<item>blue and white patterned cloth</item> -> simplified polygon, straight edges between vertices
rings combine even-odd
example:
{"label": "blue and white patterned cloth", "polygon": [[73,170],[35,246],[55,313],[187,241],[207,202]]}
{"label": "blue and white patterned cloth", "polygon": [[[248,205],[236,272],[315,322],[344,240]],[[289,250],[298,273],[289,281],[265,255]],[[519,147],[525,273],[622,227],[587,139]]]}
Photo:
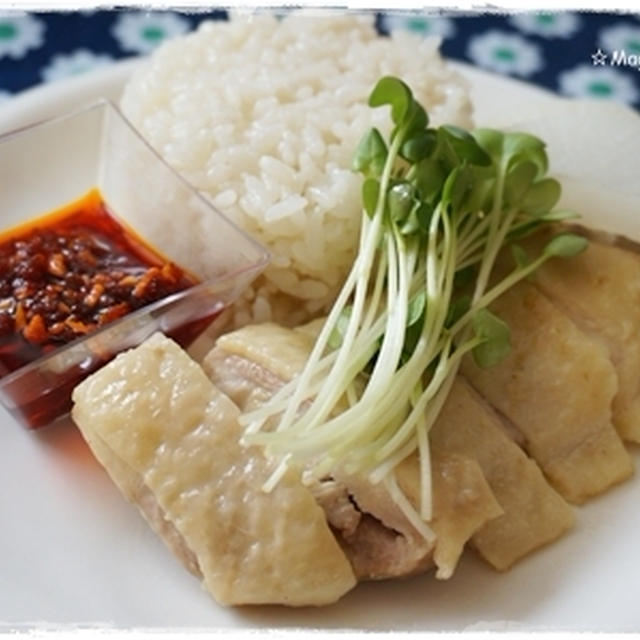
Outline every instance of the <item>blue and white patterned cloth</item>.
{"label": "blue and white patterned cloth", "polygon": [[[491,71],[516,77],[566,95],[616,100],[640,109],[640,14],[563,12],[555,13],[522,13],[509,15],[412,12],[398,13],[377,13],[377,25],[382,34],[397,29],[408,29],[426,34],[439,34],[442,38],[442,51],[445,56],[470,63]],[[192,30],[204,19],[226,19],[226,12],[222,10],[194,13],[170,11],[106,10],[27,13],[15,11],[0,12],[0,100],[8,99],[21,90],[110,64],[121,58],[149,53],[165,39]]]}

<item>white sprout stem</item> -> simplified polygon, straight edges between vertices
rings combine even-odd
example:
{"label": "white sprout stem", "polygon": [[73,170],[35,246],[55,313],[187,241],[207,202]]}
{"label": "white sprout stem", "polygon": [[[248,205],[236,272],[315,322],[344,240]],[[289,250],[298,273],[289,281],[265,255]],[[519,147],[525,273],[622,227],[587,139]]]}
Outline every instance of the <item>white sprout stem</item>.
{"label": "white sprout stem", "polygon": [[394,249],[389,252],[392,258],[390,264],[395,260],[397,264],[393,271],[389,273],[389,279],[396,275],[397,269],[398,285],[397,292],[395,286],[389,287],[388,306],[391,310],[389,314],[383,341],[373,372],[361,399],[363,403],[377,400],[379,395],[387,388],[394,375],[399,363],[404,343],[404,330],[406,325],[411,277],[416,261],[416,254],[415,249],[406,254],[401,238],[394,237],[396,234],[388,234],[394,245]]}
{"label": "white sprout stem", "polygon": [[[425,338],[423,337],[409,362],[397,372],[387,393],[376,402],[363,403],[359,402],[353,407],[346,410],[316,428],[313,433],[307,432],[300,438],[287,438],[278,440],[283,450],[310,455],[321,454],[334,442],[341,440],[346,443],[356,440],[366,434],[374,437],[381,429],[401,416],[406,417],[412,389],[416,379],[426,366],[425,359],[419,357],[420,343],[424,344]],[[266,433],[255,436],[252,441],[265,444],[274,441],[273,434]],[[438,351],[435,345],[432,350]]]}
{"label": "white sprout stem", "polygon": [[472,231],[468,232],[460,232],[460,238],[458,246],[458,253],[460,262],[466,261],[473,253],[484,246],[486,240],[482,235],[486,233],[491,221],[490,216],[486,216],[478,220]]}
{"label": "white sprout stem", "polygon": [[279,400],[285,396],[289,396],[286,408],[287,416],[291,413],[297,411],[301,403],[308,396],[307,391],[311,378],[316,372],[317,365],[325,349],[336,322],[353,289],[357,273],[355,263],[317,339],[305,366],[299,377],[295,380],[295,385],[285,387],[269,402],[264,405],[261,409],[240,417],[241,424],[248,424],[251,432],[259,430],[263,421],[267,419],[273,412],[272,402]]}
{"label": "white sprout stem", "polygon": [[[346,452],[351,442],[358,440],[366,433],[371,438],[376,436],[382,430],[390,431],[392,435],[398,433],[397,423],[399,415],[406,415],[409,398],[413,376],[407,375],[407,371],[401,371],[394,381],[395,383],[386,395],[385,401],[369,408],[369,412],[361,413],[357,417],[351,414],[359,412],[348,410],[324,425],[314,437],[307,438],[305,444],[299,442],[298,446],[289,444],[289,449],[307,448],[308,454],[318,450],[335,440],[342,441],[341,449]],[[428,398],[436,395],[440,386],[446,382],[447,376],[453,369],[457,370],[457,364],[464,353],[476,344],[469,345],[458,357],[447,362],[446,355],[448,348],[444,349],[441,366],[422,398],[422,411]],[[437,417],[439,409],[432,412],[432,423]],[[363,404],[359,403],[354,409],[361,409]],[[409,425],[405,432],[412,432]],[[415,418],[415,412],[409,418]],[[377,441],[376,449],[381,445]],[[384,409],[381,404],[387,404]],[[453,376],[449,375],[452,383]],[[442,393],[443,401],[446,396]],[[372,422],[375,426],[371,427]]]}
{"label": "white sprout stem", "polygon": [[353,446],[351,437],[340,442],[328,451],[327,457],[337,462],[346,469],[353,473],[365,472],[374,467],[376,463],[374,456],[375,451],[378,445],[379,433],[389,429],[393,430],[399,426],[403,419],[403,413],[399,413],[391,423],[376,420],[370,423],[370,428],[363,431],[357,439],[357,447]]}
{"label": "white sprout stem", "polygon": [[417,512],[404,493],[398,485],[394,474],[390,473],[385,479],[385,486],[390,496],[400,509],[408,520],[420,535],[430,544],[435,544],[436,536],[432,529],[424,521]]}
{"label": "white sprout stem", "polygon": [[[405,409],[402,402],[395,396],[389,399],[385,397],[387,406],[384,411],[376,411],[377,407],[373,406],[366,406],[364,416],[359,402],[353,407],[346,410],[311,431],[304,431],[298,434],[296,438],[291,437],[274,439],[274,433],[258,433],[251,436],[249,441],[258,444],[272,444],[275,450],[280,449],[303,455],[322,455],[338,443],[342,443],[346,446],[366,434],[373,436],[378,429],[384,428],[393,417],[399,412],[403,413]],[[292,431],[288,430],[289,437],[293,435]],[[353,413],[359,414],[355,420]]]}
{"label": "white sprout stem", "polygon": [[425,417],[422,416],[417,425],[417,435],[419,459],[420,479],[420,514],[423,519],[428,522],[432,519],[433,512],[432,499],[432,476],[430,447]]}
{"label": "white sprout stem", "polygon": [[[336,438],[355,439],[363,432],[371,429],[372,421],[383,425],[392,421],[397,412],[404,412],[416,379],[426,367],[430,361],[429,350],[437,353],[437,339],[428,340],[423,335],[410,359],[394,376],[391,385],[386,393],[375,402],[359,403],[353,407],[339,414],[316,428],[314,434],[305,434],[304,440],[288,441],[285,446],[290,450],[296,449],[300,450],[305,449],[312,451],[316,448],[320,449]],[[423,348],[426,342],[433,343],[428,350]],[[268,441],[269,434],[264,434],[264,441]]]}
{"label": "white sprout stem", "polygon": [[348,427],[350,433],[358,433],[363,429],[367,429],[367,423],[374,420],[385,422],[391,421],[394,414],[402,410],[408,402],[413,383],[433,358],[438,351],[438,345],[453,285],[453,279],[455,275],[455,256],[451,251],[447,267],[446,288],[446,304],[440,305],[432,305],[432,313],[427,315],[431,322],[424,332],[407,364],[393,374],[391,385],[383,398],[377,398],[375,403],[365,403],[361,402],[351,410],[339,415],[330,422],[325,424],[325,437],[330,432],[337,433]]}
{"label": "white sprout stem", "polygon": [[350,407],[353,407],[358,401],[358,396],[357,391],[353,383],[348,386],[346,394],[347,396],[347,401]]}
{"label": "white sprout stem", "polygon": [[484,222],[488,227],[489,221],[488,217],[483,210],[478,210],[469,213],[464,219],[463,224],[459,225],[458,234],[460,238],[471,238],[481,232],[487,227],[482,227]]}
{"label": "white sprout stem", "polygon": [[377,484],[384,480],[395,468],[399,464],[406,458],[414,452],[417,446],[417,439],[415,434],[407,443],[394,454],[371,471],[368,476],[369,480],[372,484]]}
{"label": "white sprout stem", "polygon": [[506,278],[483,295],[478,301],[478,306],[486,307],[501,295],[541,266],[550,256],[543,254],[528,265],[515,270]]}
{"label": "white sprout stem", "polygon": [[[320,392],[315,398],[311,406],[302,417],[308,431],[322,423],[332,411],[334,405],[344,391],[344,376],[345,366],[351,355],[351,349],[361,321],[362,311],[366,298],[370,272],[381,234],[387,191],[394,160],[398,152],[402,140],[400,135],[395,137],[391,145],[380,181],[377,205],[363,250],[358,256],[357,265],[357,276],[353,308],[336,360],[330,374],[335,384],[323,386]],[[281,421],[283,430],[294,422],[300,398],[300,390],[305,384],[311,373],[307,373],[312,363],[308,363],[304,370],[292,400],[292,405],[288,407]],[[328,327],[325,325],[322,333],[327,333],[322,352],[326,346],[330,333],[324,330]],[[319,354],[312,365],[316,365]]]}
{"label": "white sprout stem", "polygon": [[[281,419],[279,427],[283,430],[287,429],[294,421],[302,400],[307,396],[306,389],[320,358],[324,352],[331,334],[342,311],[355,286],[356,292],[356,297],[343,342],[338,352],[332,371],[340,370],[349,356],[349,351],[357,329],[357,314],[360,313],[366,291],[363,290],[363,282],[370,267],[379,238],[382,223],[381,216],[375,216],[367,231],[363,251],[358,255],[347,282],[331,312],[318,337],[306,365],[299,377],[289,403]],[[330,385],[326,385],[322,388],[328,392],[323,395],[328,395]],[[318,404],[314,403],[316,407],[314,414],[319,416]]]}
{"label": "white sprout stem", "polygon": [[427,404],[436,394],[446,377],[449,367],[449,362],[448,357],[452,342],[450,337],[449,337],[432,378],[416,403],[408,417],[400,428],[393,435],[384,446],[379,449],[376,456],[379,460],[383,459],[389,455],[400,446],[414,431],[415,423],[412,419],[416,414],[424,410]]}
{"label": "white sprout stem", "polygon": [[[496,236],[492,245],[487,247],[487,251],[488,255],[486,259],[488,264],[488,272],[490,276],[498,255],[502,247],[507,234],[512,225],[513,220],[516,214],[515,210],[511,210],[506,215],[503,223]],[[484,283],[486,288],[488,280]]]}
{"label": "white sprout stem", "polygon": [[[310,431],[324,422],[331,413],[337,402],[353,379],[350,373],[349,361],[352,359],[353,345],[357,335],[358,324],[357,319],[360,315],[365,302],[366,290],[366,285],[357,287],[353,306],[353,310],[341,346],[338,351],[338,356],[329,374],[332,381],[332,385],[323,385],[309,408],[299,419],[303,421],[305,430]],[[283,422],[282,426],[283,430],[293,424],[293,420],[289,423]]]}
{"label": "white sprout stem", "polygon": [[452,253],[456,253],[452,249],[452,226],[448,215],[442,215],[442,233],[443,237],[442,242],[442,247],[439,258],[439,267],[437,277],[437,285],[439,292],[444,288],[447,275],[447,266],[449,263],[449,259]]}
{"label": "white sprout stem", "polygon": [[428,236],[426,266],[426,281],[427,309],[437,301],[438,292],[437,285],[438,262],[437,247],[437,241],[440,221],[442,217],[442,206],[439,204],[436,208],[431,219],[429,227]]}
{"label": "white sprout stem", "polygon": [[[285,410],[289,403],[292,394],[298,383],[299,378],[296,376],[279,390],[270,399],[268,403],[250,412],[243,414],[239,417],[239,423],[246,427],[245,434],[255,433],[260,430],[268,418]],[[350,368],[355,376],[373,356],[376,349],[375,342],[384,330],[385,318],[385,312],[381,312],[375,323],[359,336],[357,346],[355,346],[353,355],[354,363]],[[332,351],[320,360],[314,373],[314,381],[310,382],[307,389],[308,397],[313,396],[324,382],[328,371],[335,361],[337,355],[337,351]]]}
{"label": "white sprout stem", "polygon": [[487,307],[500,296],[534,271],[546,261],[549,256],[543,254],[525,267],[519,268],[515,270],[503,280],[488,291],[484,292],[473,305],[450,329],[452,335],[457,335],[470,321],[477,310]]}
{"label": "white sprout stem", "polygon": [[[385,196],[393,165],[393,160],[397,154],[402,138],[398,136],[392,143],[388,156],[392,160],[386,162],[381,179],[377,206],[371,224],[363,214],[363,230],[360,243],[360,251],[345,284],[342,289],[316,342],[305,367],[298,378],[278,426],[278,430],[285,431],[293,425],[302,403],[309,396],[308,387],[337,322],[355,287],[353,308],[342,343],[329,375],[339,375],[336,385],[323,385],[313,401],[310,408],[304,413],[304,422],[308,431],[321,423],[329,414],[337,401],[352,382],[351,378],[345,380],[344,372],[350,368],[345,366],[351,354],[366,296],[369,275],[381,233],[384,210]],[[257,435],[260,425],[255,415],[249,422],[252,434]],[[270,405],[263,414],[263,424],[270,414]]]}
{"label": "white sprout stem", "polygon": [[[514,225],[514,221],[517,216],[516,210],[508,213],[501,235],[499,238],[499,242],[496,240],[497,251],[499,251],[502,245],[509,233],[529,224],[529,220],[519,225]],[[477,262],[478,256],[473,259],[475,254],[482,250],[484,243],[483,239],[479,239],[472,245],[468,249],[464,254],[461,259],[465,261],[470,261]]]}
{"label": "white sprout stem", "polygon": [[353,473],[367,471],[376,466],[377,462],[374,456],[380,443],[386,441],[389,432],[392,432],[401,425],[408,410],[408,406],[405,410],[397,412],[387,420],[376,420],[371,423],[371,428],[363,432],[363,439],[357,449],[352,447],[344,458],[345,469],[348,466]]}
{"label": "white sprout stem", "polygon": [[[359,336],[359,351],[355,354],[355,358],[363,364],[359,365],[361,370],[364,363],[373,355],[371,344],[376,341],[383,330],[384,314],[382,314],[376,321],[372,329],[368,335]],[[343,418],[348,418],[352,426],[355,416],[351,413],[347,416],[343,416]],[[412,280],[411,289],[413,291],[416,281],[416,275],[419,279],[419,270]],[[366,408],[366,405],[359,401],[358,408],[361,411]],[[282,399],[283,404],[281,408],[284,409],[284,404],[287,400],[287,395],[283,394]],[[335,351],[325,357],[335,359]],[[417,347],[417,352],[414,357],[420,354],[421,349]],[[388,397],[391,401],[394,395],[392,391]],[[294,380],[290,385],[297,382]]]}
{"label": "white sprout stem", "polygon": [[[449,372],[440,388],[438,399],[430,408],[428,417],[424,415],[427,400],[424,392],[407,419],[419,420],[424,419],[427,433],[435,422],[448,395],[450,388],[454,381],[460,361],[465,354],[479,344],[480,340],[472,340],[467,344],[463,346],[459,355],[458,349],[449,362]],[[414,430],[408,429],[409,439],[391,454],[369,474],[369,478],[372,483],[376,483],[380,481],[402,461],[418,447],[417,437]]]}
{"label": "white sprout stem", "polygon": [[387,255],[384,253],[379,256],[377,268],[377,272],[372,293],[368,305],[368,309],[362,322],[361,331],[366,332],[371,326],[376,318],[376,316],[380,311],[380,306],[387,270]]}
{"label": "white sprout stem", "polygon": [[390,357],[393,352],[394,342],[394,330],[397,330],[397,317],[399,313],[397,302],[399,291],[402,286],[400,280],[402,278],[401,269],[399,269],[397,247],[393,234],[387,234],[386,251],[389,258],[388,262],[387,283],[387,308],[389,308],[383,340],[378,356],[378,360],[375,366],[364,393],[363,397],[367,397],[373,385],[377,387],[383,380],[381,379],[384,373],[380,364],[380,360],[385,360]]}
{"label": "white sprout stem", "polygon": [[449,216],[443,218],[444,226],[444,244],[447,249],[447,259],[442,270],[442,276],[440,286],[443,293],[441,302],[440,311],[437,320],[438,335],[441,335],[445,325],[452,298],[455,275],[457,264],[455,247],[457,243],[456,231],[450,223]]}
{"label": "white sprout stem", "polygon": [[[375,237],[381,223],[378,217],[373,225],[367,216],[363,213],[360,241],[360,250],[355,260],[351,270],[317,338],[311,353],[303,370],[291,387],[287,405],[287,421],[290,421],[289,414],[295,412],[304,398],[309,379],[314,375],[317,365],[325,350],[330,337],[341,314],[357,282],[363,250],[372,244],[371,238]],[[271,403],[267,403],[262,410],[254,412],[250,415],[245,416],[243,423],[256,422],[258,413],[268,417],[271,413]],[[282,396],[288,393],[290,389],[282,389]],[[333,352],[331,356],[336,359],[337,354]],[[281,423],[285,420],[283,415]]]}
{"label": "white sprout stem", "polygon": [[282,478],[286,472],[288,467],[288,463],[290,456],[286,455],[279,463],[266,481],[262,484],[262,491],[269,493],[271,492]]}
{"label": "white sprout stem", "polygon": [[[480,343],[480,339],[473,339],[462,345],[457,347],[453,354],[449,356],[449,350],[452,346],[450,341],[444,346],[440,362],[432,379],[414,405],[402,426],[396,430],[392,437],[378,452],[378,459],[390,455],[392,451],[399,450],[416,430],[416,426],[420,420],[425,419],[425,428],[428,433],[438,417],[451,388],[463,357],[476,346]],[[425,415],[428,406],[428,413]]]}

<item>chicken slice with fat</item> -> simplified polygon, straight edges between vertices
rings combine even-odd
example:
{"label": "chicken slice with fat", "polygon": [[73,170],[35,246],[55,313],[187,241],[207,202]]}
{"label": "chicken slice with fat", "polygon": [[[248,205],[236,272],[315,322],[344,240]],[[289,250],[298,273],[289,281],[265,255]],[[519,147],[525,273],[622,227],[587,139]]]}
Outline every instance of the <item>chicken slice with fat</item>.
{"label": "chicken slice with fat", "polygon": [[[614,425],[623,439],[640,443],[640,255],[617,246],[602,244],[592,241],[583,253],[569,260],[556,258],[548,261],[535,273],[534,285],[553,301],[555,305],[568,315],[583,332],[605,344],[618,374],[618,389],[612,404]],[[533,253],[540,251],[550,238],[550,232],[543,232],[529,238],[525,246]]]}
{"label": "chicken slice with fat", "polygon": [[321,605],[335,601],[355,585],[354,573],[316,501],[295,472],[290,470],[270,494],[261,489],[273,469],[259,449],[240,446],[239,408],[212,384],[199,365],[172,341],[157,333],[140,346],[120,355],[74,389],[72,416],[94,453],[129,500],[137,502],[147,520],[192,572],[202,577],[205,586],[222,605],[252,604]]}
{"label": "chicken slice with fat", "polygon": [[526,450],[538,463],[553,485],[565,499],[575,503],[580,503],[629,477],[633,471],[631,459],[612,423],[612,402],[618,388],[617,376],[604,345],[583,333],[574,322],[529,282],[522,281],[495,301],[490,308],[509,325],[511,336],[511,351],[502,362],[489,368],[478,368],[470,355],[463,360],[461,371],[486,400],[511,422],[524,436]]}
{"label": "chicken slice with fat", "polygon": [[479,464],[497,500],[505,513],[486,523],[472,538],[473,545],[484,559],[497,569],[504,570],[532,551],[556,539],[568,530],[574,522],[573,511],[564,499],[549,485],[538,466],[506,433],[498,417],[486,403],[462,378],[458,376],[440,414],[430,433],[431,441],[438,449],[472,456]]}

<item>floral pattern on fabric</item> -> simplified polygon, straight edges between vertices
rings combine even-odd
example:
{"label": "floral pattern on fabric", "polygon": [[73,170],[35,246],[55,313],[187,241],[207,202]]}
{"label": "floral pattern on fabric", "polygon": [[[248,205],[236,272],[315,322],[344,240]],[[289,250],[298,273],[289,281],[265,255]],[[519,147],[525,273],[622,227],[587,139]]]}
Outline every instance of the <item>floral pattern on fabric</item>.
{"label": "floral pattern on fabric", "polygon": [[495,30],[491,30],[481,35],[475,36],[469,41],[467,52],[468,57],[477,65],[488,70],[503,74],[510,74],[527,77],[541,70],[544,65],[544,61],[539,46],[516,34],[511,34]]}
{"label": "floral pattern on fabric", "polygon": [[17,60],[25,57],[30,50],[41,47],[44,42],[45,23],[41,20],[29,14],[16,12],[5,12],[0,14],[0,58],[7,57]]}
{"label": "floral pattern on fabric", "polygon": [[577,14],[568,12],[558,13],[541,13],[525,13],[513,15],[509,18],[509,22],[523,33],[541,36],[545,38],[572,38],[580,28],[583,20]]}
{"label": "floral pattern on fabric", "polygon": [[424,15],[417,12],[410,13],[390,13],[381,15],[380,20],[380,27],[389,33],[398,29],[402,29],[428,36],[438,36],[444,39],[455,37],[456,32],[455,21],[451,18],[436,16]]}
{"label": "floral pattern on fabric", "polygon": [[610,99],[629,104],[637,103],[640,98],[640,92],[634,83],[624,74],[617,69],[606,67],[594,67],[587,64],[578,66],[573,69],[562,72],[559,77],[559,87],[562,93],[572,97],[600,99]]}
{"label": "floral pattern on fabric", "polygon": [[[600,99],[616,100],[640,109],[640,13],[557,11],[530,11],[501,15],[484,11],[468,12],[425,10],[386,11],[375,14],[377,27],[383,35],[402,28],[423,36],[438,36],[441,40],[441,51],[446,58],[472,64],[492,72],[511,76],[568,96],[589,96]],[[148,54],[168,38],[193,30],[204,20],[228,18],[224,8],[210,8],[195,12],[176,10],[137,10],[129,9],[98,9],[28,12],[9,9],[0,11],[0,100],[46,81],[52,81],[85,72],[120,59]],[[286,14],[287,9],[278,8],[272,12],[278,16]]]}
{"label": "floral pattern on fabric", "polygon": [[81,74],[110,64],[114,62],[113,58],[107,54],[97,54],[85,49],[79,49],[69,54],[58,54],[53,56],[50,62],[42,71],[42,77],[45,82],[49,82],[63,78]]}
{"label": "floral pattern on fabric", "polygon": [[128,12],[119,15],[112,28],[111,32],[123,50],[140,54],[146,54],[151,52],[165,40],[172,37],[183,34],[192,29],[188,20],[175,13],[167,13],[163,14]]}
{"label": "floral pattern on fabric", "polygon": [[640,55],[640,24],[635,26],[625,23],[615,23],[600,32],[598,43],[601,48],[607,52],[611,53],[616,50],[624,50],[629,54]]}

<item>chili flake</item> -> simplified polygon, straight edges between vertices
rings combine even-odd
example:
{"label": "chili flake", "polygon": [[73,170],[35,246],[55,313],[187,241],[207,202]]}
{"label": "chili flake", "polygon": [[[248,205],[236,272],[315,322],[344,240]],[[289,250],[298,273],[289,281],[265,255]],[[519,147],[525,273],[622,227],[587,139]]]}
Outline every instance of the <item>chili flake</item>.
{"label": "chili flake", "polygon": [[115,219],[109,212],[98,191],[94,190],[72,205],[0,236],[0,376],[13,371],[57,347],[93,331],[141,307],[192,286],[197,282],[179,267],[161,256]]}

